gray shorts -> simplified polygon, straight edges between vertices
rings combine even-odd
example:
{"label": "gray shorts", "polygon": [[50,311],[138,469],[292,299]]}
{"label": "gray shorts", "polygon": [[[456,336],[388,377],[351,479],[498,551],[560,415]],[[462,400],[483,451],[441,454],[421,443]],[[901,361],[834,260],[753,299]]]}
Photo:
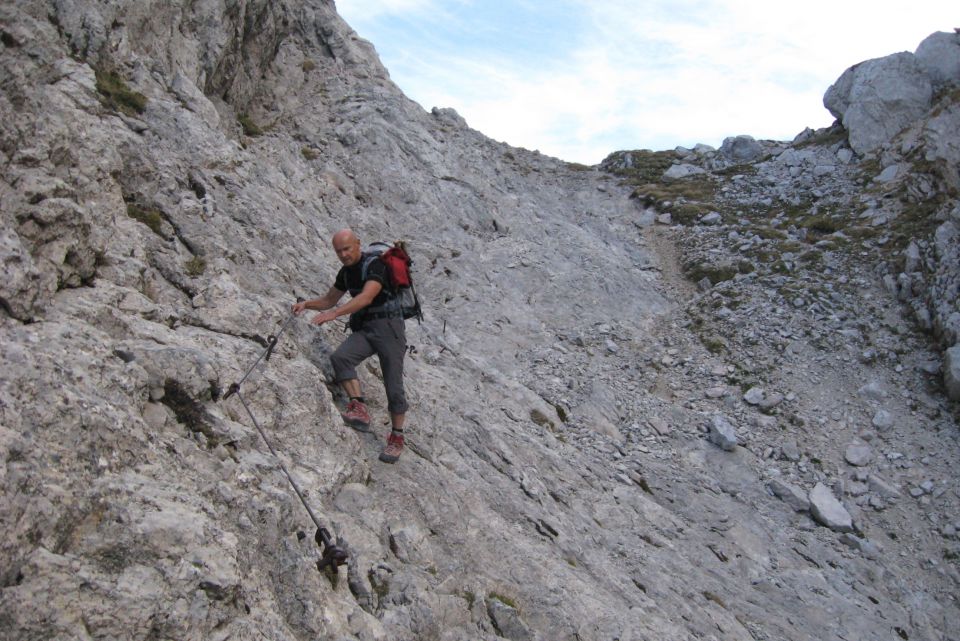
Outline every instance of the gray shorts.
{"label": "gray shorts", "polygon": [[388,409],[391,414],[405,414],[408,408],[403,385],[403,362],[406,351],[405,324],[403,318],[384,318],[366,321],[359,329],[352,332],[330,357],[334,371],[336,382],[357,379],[356,366],[368,357],[377,354],[381,368],[388,404]]}

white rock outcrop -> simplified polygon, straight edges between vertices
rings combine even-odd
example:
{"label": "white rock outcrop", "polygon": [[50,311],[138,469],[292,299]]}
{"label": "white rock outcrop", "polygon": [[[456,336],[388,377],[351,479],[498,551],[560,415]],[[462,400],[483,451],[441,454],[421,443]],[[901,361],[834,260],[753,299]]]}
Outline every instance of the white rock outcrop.
{"label": "white rock outcrop", "polygon": [[903,52],[886,57],[865,61],[847,69],[825,94],[823,100],[824,105],[843,125],[847,131],[851,149],[860,154],[870,152],[889,142],[899,133],[925,115],[930,106],[933,93],[932,83],[924,68],[912,53]]}

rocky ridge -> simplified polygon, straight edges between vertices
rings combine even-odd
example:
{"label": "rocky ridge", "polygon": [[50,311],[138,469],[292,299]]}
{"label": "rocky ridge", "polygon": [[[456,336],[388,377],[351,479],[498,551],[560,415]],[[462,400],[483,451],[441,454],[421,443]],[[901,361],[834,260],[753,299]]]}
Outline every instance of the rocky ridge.
{"label": "rocky ridge", "polygon": [[[0,9],[1,81],[3,373],[0,389],[4,535],[1,638],[662,639],[953,638],[957,626],[957,423],[940,374],[949,361],[950,259],[951,137],[938,135],[956,110],[948,91],[899,138],[868,153],[852,150],[843,129],[807,133],[789,144],[732,137],[723,148],[613,154],[600,172],[489,141],[450,110],[424,111],[394,88],[372,49],[338,19],[332,2],[170,3],[12,2]],[[346,222],[367,238],[410,238],[428,320],[410,327],[411,448],[396,467],[377,463],[378,441],[340,425],[324,357],[343,334],[294,322],[242,393],[318,515],[350,549],[350,563],[335,576],[318,573],[312,523],[236,398],[222,398],[282,327],[292,298],[325,290],[335,268],[328,237]],[[375,363],[363,374],[375,413],[385,413]],[[926,204],[917,225],[898,227],[918,203]]]}

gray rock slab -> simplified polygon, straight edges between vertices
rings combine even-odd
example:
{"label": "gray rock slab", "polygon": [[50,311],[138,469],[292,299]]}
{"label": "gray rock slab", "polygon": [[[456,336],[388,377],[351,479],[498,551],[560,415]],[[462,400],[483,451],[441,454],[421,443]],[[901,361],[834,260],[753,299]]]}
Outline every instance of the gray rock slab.
{"label": "gray rock slab", "polygon": [[735,449],[738,443],[735,426],[726,418],[718,413],[711,418],[707,437],[710,442],[727,451],[731,451]]}
{"label": "gray rock slab", "polygon": [[874,492],[884,498],[898,498],[902,495],[899,490],[897,490],[895,486],[876,474],[871,474],[867,480],[871,492]]}
{"label": "gray rock slab", "polygon": [[689,164],[676,164],[667,169],[663,174],[663,178],[668,179],[678,179],[705,173],[705,170],[697,166]]}
{"label": "gray rock slab", "polygon": [[768,482],[768,487],[773,493],[777,497],[797,512],[802,512],[810,509],[810,502],[807,493],[800,488],[790,483],[778,479],[774,479]]}
{"label": "gray rock slab", "polygon": [[523,622],[518,611],[494,596],[487,601],[487,610],[494,627],[501,637],[515,641],[533,641],[535,637],[527,625]]}
{"label": "gray rock slab", "polygon": [[837,532],[850,532],[854,530],[852,517],[842,504],[834,495],[831,489],[822,483],[817,483],[809,495],[812,515],[817,522]]}

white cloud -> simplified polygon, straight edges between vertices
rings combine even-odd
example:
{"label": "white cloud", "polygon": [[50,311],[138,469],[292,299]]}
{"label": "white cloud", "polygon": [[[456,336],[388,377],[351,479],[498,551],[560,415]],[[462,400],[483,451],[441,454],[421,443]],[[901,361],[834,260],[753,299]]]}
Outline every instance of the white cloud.
{"label": "white cloud", "polygon": [[[749,134],[759,138],[789,139],[807,126],[826,127],[833,119],[822,105],[822,95],[847,67],[869,58],[913,49],[932,31],[952,29],[952,25],[937,23],[955,15],[954,1],[915,0],[909,8],[891,0],[856,1],[816,0],[787,4],[745,0],[555,0],[548,6],[551,29],[567,13],[572,18],[564,33],[542,32],[541,25],[526,30],[497,21],[495,14],[482,24],[466,24],[458,12],[469,0],[341,0],[364,25],[375,26],[374,14],[393,11],[392,25],[411,27],[417,35],[398,43],[386,43],[364,33],[385,56],[384,62],[405,93],[428,109],[434,106],[455,107],[470,125],[493,138],[571,160],[594,164],[613,150],[642,147],[661,149],[703,142],[717,146],[728,135]],[[471,33],[500,35],[523,34],[523,42],[480,51],[470,39]]]}
{"label": "white cloud", "polygon": [[345,11],[349,11],[351,15],[362,16],[367,20],[375,19],[385,15],[400,14],[411,11],[419,11],[430,7],[434,4],[434,0],[341,0],[336,3],[339,12],[343,15]]}

